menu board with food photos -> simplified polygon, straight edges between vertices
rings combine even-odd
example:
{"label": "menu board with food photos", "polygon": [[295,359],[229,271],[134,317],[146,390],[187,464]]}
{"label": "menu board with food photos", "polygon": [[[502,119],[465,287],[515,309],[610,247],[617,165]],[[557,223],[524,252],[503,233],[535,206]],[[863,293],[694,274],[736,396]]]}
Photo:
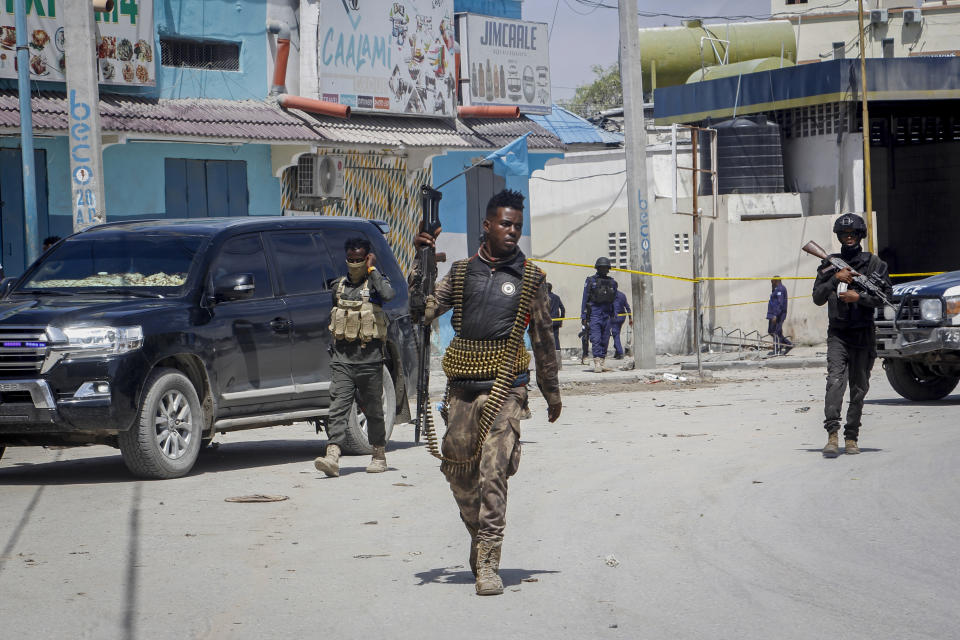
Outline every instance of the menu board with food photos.
{"label": "menu board with food photos", "polygon": [[[153,0],[116,0],[112,12],[96,13],[96,51],[100,83],[114,85],[153,86],[156,82],[156,66],[153,29]],[[28,0],[26,4],[30,74],[32,80],[65,81],[66,59],[64,41],[66,37],[61,7],[69,0]],[[8,3],[0,3],[0,78],[17,78],[15,16]]]}

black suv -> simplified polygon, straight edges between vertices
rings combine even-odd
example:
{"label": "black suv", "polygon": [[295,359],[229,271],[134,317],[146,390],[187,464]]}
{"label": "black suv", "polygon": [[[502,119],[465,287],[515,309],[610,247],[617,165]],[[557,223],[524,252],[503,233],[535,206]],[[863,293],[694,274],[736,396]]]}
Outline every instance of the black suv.
{"label": "black suv", "polygon": [[[52,248],[15,281],[5,281],[0,302],[0,453],[9,445],[111,444],[118,447],[129,470],[144,478],[172,478],[187,474],[214,433],[312,420],[322,424],[330,403],[329,361],[331,285],[346,272],[344,240],[361,235],[371,242],[380,268],[398,291],[384,309],[390,321],[383,396],[388,440],[395,420],[410,419],[405,380],[415,379],[415,339],[409,318],[406,282],[384,237],[388,225],[355,217],[274,217],[145,221],[105,224],[70,236]],[[370,451],[361,408],[352,415],[345,452],[359,454]]]}

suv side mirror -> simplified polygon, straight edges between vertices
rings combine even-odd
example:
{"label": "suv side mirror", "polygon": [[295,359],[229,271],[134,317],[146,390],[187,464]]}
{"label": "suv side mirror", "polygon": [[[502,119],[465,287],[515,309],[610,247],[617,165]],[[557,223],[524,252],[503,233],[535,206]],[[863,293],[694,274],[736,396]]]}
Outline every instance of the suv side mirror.
{"label": "suv side mirror", "polygon": [[12,289],[16,286],[17,282],[17,278],[13,277],[7,277],[0,280],[0,298],[5,298]]}
{"label": "suv side mirror", "polygon": [[218,302],[248,299],[252,296],[255,290],[254,278],[253,274],[247,273],[222,275],[214,281],[214,300]]}

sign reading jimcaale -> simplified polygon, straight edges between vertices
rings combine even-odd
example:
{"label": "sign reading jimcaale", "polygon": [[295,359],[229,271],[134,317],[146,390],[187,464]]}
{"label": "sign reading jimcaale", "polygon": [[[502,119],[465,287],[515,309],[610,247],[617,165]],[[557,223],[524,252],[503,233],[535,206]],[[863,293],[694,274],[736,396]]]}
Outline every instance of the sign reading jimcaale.
{"label": "sign reading jimcaale", "polygon": [[551,112],[551,91],[547,27],[545,23],[527,22],[474,14],[460,14],[458,18],[461,37],[461,76],[469,80],[463,86],[463,102],[468,105],[518,106],[525,113],[545,114]]}

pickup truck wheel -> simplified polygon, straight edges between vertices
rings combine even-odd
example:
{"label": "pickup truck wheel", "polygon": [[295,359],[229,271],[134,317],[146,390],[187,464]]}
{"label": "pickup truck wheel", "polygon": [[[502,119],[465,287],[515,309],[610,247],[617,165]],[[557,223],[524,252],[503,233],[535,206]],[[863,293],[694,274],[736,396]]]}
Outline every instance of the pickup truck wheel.
{"label": "pickup truck wheel", "polygon": [[125,464],[135,476],[152,479],[168,479],[184,476],[190,471],[197,459],[201,444],[203,423],[202,408],[193,385],[187,377],[175,369],[163,368],[152,372],[146,383],[138,420],[130,430],[120,433],[118,437],[119,445]]}
{"label": "pickup truck wheel", "polygon": [[907,399],[915,401],[927,401],[941,399],[952,392],[960,380],[960,376],[944,376],[936,373],[928,367],[920,363],[897,359],[884,359],[884,369],[889,382],[896,392]]}
{"label": "pickup truck wheel", "polygon": [[[344,453],[350,455],[368,455],[372,453],[372,447],[369,443],[366,418],[358,408],[355,400],[348,418],[344,442]],[[388,368],[383,367],[383,388],[382,399],[384,415],[385,442],[389,442],[392,432],[396,415],[396,401],[394,384]]]}

